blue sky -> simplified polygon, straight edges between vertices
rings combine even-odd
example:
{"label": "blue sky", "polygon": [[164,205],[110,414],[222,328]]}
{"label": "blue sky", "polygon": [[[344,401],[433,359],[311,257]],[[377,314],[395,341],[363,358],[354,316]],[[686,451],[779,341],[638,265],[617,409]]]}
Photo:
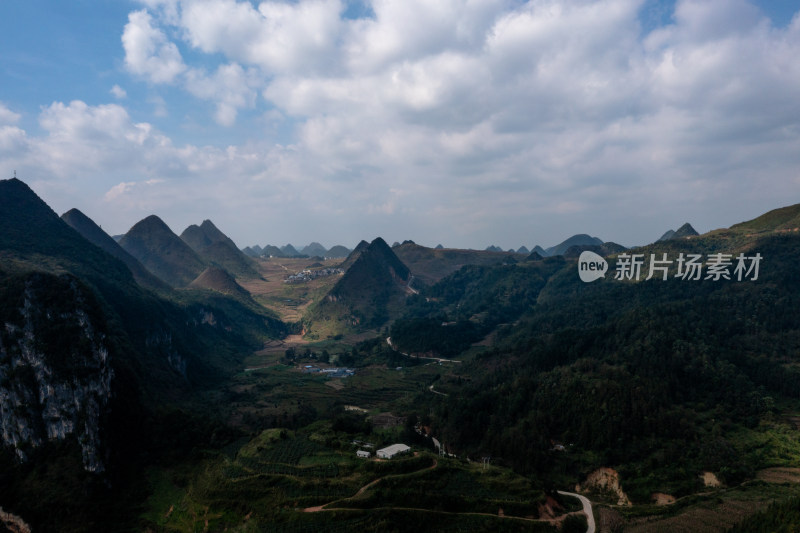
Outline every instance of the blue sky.
{"label": "blue sky", "polygon": [[729,225],[799,200],[800,176],[800,20],[797,2],[605,0],[491,0],[389,1],[300,0],[288,3],[235,0],[75,0],[71,2],[6,0],[0,8],[0,177],[11,177],[14,171],[59,213],[76,206],[113,234],[122,233],[146,215],[157,213],[177,232],[208,217],[240,244],[356,244],[360,239],[414,240],[422,244],[464,247],[553,245],[575,233],[587,233],[628,245],[644,244],[689,220],[700,232]]}

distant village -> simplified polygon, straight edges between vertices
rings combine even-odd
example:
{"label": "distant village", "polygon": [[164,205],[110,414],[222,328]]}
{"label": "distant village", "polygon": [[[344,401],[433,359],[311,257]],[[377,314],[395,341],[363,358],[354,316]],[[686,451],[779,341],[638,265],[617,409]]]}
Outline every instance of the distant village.
{"label": "distant village", "polygon": [[336,367],[332,368],[322,368],[312,365],[305,365],[301,368],[303,373],[321,373],[332,378],[343,378],[352,376],[355,374],[355,370],[351,368],[340,368]]}
{"label": "distant village", "polygon": [[343,274],[344,270],[340,268],[324,268],[320,269],[306,269],[288,276],[284,281],[284,283],[301,283],[310,281],[314,279],[336,275]]}

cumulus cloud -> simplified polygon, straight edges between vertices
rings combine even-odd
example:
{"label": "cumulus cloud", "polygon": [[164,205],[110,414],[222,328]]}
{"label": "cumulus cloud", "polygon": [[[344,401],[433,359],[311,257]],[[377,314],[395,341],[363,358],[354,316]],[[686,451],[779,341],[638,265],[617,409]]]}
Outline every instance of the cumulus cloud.
{"label": "cumulus cloud", "polygon": [[125,65],[132,73],[143,76],[155,83],[170,83],[186,69],[181,55],[176,45],[169,41],[165,33],[153,25],[153,17],[145,10],[130,13],[122,35],[122,42],[125,52]]}
{"label": "cumulus cloud", "polygon": [[10,110],[7,106],[0,102],[0,124],[7,125],[16,124],[21,117],[21,115]]}
{"label": "cumulus cloud", "polygon": [[[632,244],[657,237],[668,227],[689,219],[702,229],[736,222],[779,205],[797,192],[800,156],[800,15],[780,29],[747,0],[678,0],[669,23],[646,31],[640,22],[644,0],[444,0],[440,2],[373,0],[361,18],[349,18],[343,1],[141,0],[142,9],[131,13],[122,34],[126,70],[153,86],[165,86],[158,107],[165,110],[175,91],[215,104],[214,121],[228,128],[251,114],[283,131],[279,143],[268,132],[234,146],[200,146],[187,137],[179,142],[160,133],[155,125],[134,120],[122,106],[55,103],[43,109],[39,120],[45,135],[32,138],[16,126],[19,116],[0,105],[0,147],[53,161],[51,171],[59,176],[84,172],[105,177],[97,195],[124,212],[124,205],[153,206],[166,201],[197,213],[229,204],[243,218],[268,228],[265,212],[304,212],[316,231],[331,231],[330,215],[355,233],[367,225],[393,241],[425,234],[438,241],[459,233],[463,240],[448,245],[475,245],[474,237],[508,246],[547,244],[597,226],[592,213],[605,212],[606,238]],[[322,240],[309,228],[301,240]],[[644,221],[636,226],[623,222],[624,215]],[[499,242],[492,234],[509,234],[513,241]],[[157,187],[141,185],[149,179],[164,179]],[[567,233],[550,237],[548,227]]]}
{"label": "cumulus cloud", "polygon": [[123,88],[116,84],[109,91],[115,98],[120,99],[124,99],[127,97],[127,93]]}

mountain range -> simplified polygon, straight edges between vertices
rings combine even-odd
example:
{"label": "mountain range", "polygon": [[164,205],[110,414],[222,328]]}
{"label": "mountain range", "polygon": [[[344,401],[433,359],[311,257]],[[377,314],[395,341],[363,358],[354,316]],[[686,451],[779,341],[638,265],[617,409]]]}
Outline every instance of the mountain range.
{"label": "mountain range", "polygon": [[[335,513],[348,526],[370,532],[440,512],[425,500],[451,505],[462,496],[472,506],[481,492],[459,494],[471,474],[462,458],[492,457],[491,467],[479,473],[491,484],[490,499],[507,484],[509,467],[557,498],[553,488],[572,487],[597,468],[617,469],[634,509],[602,508],[621,521],[679,515],[699,500],[704,511],[741,490],[750,498],[780,493],[781,487],[750,481],[767,468],[790,468],[800,459],[796,427],[790,422],[800,409],[799,334],[800,204],[771,211],[755,219],[700,235],[687,224],[664,240],[634,250],[644,257],[698,255],[727,254],[761,258],[759,279],[682,280],[674,260],[662,279],[580,281],[575,257],[589,249],[608,257],[611,269],[624,247],[582,233],[546,250],[489,251],[428,248],[407,240],[390,248],[381,237],[359,243],[341,263],[309,260],[303,268],[331,268],[330,274],[314,284],[288,285],[261,277],[266,264],[281,272],[281,264],[247,256],[209,220],[188,227],[179,237],[155,214],[137,223],[118,242],[77,209],[58,216],[20,180],[0,181],[0,424],[0,505],[26,518],[35,531],[186,530],[262,529],[321,530],[333,515],[295,512],[334,501],[343,506],[354,493],[357,508]],[[352,440],[383,439],[358,411],[344,411],[345,403],[378,414],[390,407],[406,417],[405,427],[384,438],[413,441],[419,456],[382,462],[355,460]],[[298,324],[283,323],[261,303],[271,301],[247,289],[272,290],[282,299],[309,300]],[[300,370],[329,361],[356,368],[356,376],[341,382]],[[460,459],[441,457],[429,464],[426,440],[414,427],[424,427]],[[509,498],[502,507],[511,516],[537,516],[537,507]],[[665,514],[650,504],[652,494],[667,492],[682,500]],[[367,474],[386,479],[375,493],[350,478]],[[305,333],[305,354],[286,348],[289,333]],[[704,488],[698,479],[711,471],[731,489]],[[395,348],[417,356],[451,358],[459,362],[423,360],[396,352]],[[391,504],[392,497],[421,506],[422,512]],[[447,506],[447,520],[465,518]],[[323,249],[316,242],[296,253]],[[490,520],[488,512],[467,520]]]}
{"label": "mountain range", "polygon": [[281,258],[304,257],[339,258],[346,258],[351,250],[341,245],[336,245],[329,249],[317,242],[313,242],[305,247],[301,247],[299,252],[295,246],[289,244],[279,247],[272,245],[267,245],[263,247],[257,245],[246,247],[241,251],[249,257],[276,257]]}

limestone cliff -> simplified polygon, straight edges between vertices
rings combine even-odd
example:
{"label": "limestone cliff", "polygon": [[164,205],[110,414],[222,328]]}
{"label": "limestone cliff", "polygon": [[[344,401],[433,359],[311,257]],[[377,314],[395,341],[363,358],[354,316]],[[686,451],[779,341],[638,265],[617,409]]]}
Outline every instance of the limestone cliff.
{"label": "limestone cliff", "polygon": [[88,289],[71,276],[53,276],[39,273],[4,279],[3,301],[0,318],[0,437],[2,444],[13,447],[19,460],[26,460],[30,450],[49,440],[76,439],[81,448],[84,468],[92,473],[105,470],[101,423],[108,404],[113,374],[109,360],[109,352],[97,304]]}

